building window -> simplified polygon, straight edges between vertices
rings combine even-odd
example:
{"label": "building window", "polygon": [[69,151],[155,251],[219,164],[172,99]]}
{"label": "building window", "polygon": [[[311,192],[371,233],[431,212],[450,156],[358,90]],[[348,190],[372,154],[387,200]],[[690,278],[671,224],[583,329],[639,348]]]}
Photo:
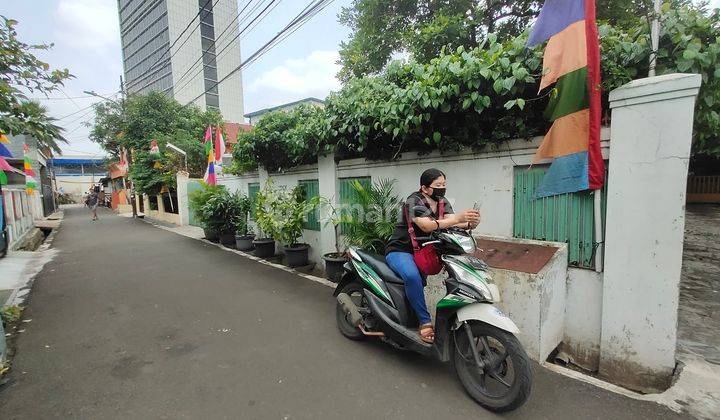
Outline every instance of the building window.
{"label": "building window", "polygon": [[[513,236],[519,238],[568,243],[569,266],[592,269],[595,265],[595,251],[597,247],[594,232],[594,191],[584,191],[536,199],[535,192],[549,166],[533,166],[532,169],[524,168],[516,168],[514,178],[514,203]],[[603,228],[604,233],[607,190],[605,186],[601,191]]]}
{"label": "building window", "polygon": [[254,217],[254,210],[256,199],[256,197],[260,189],[260,184],[258,183],[249,183],[248,186],[248,197],[250,198],[251,204],[250,220],[255,220]]}
{"label": "building window", "polygon": [[[314,198],[319,197],[319,183],[317,179],[311,180],[302,180],[298,181],[298,185],[303,193],[303,197],[306,201]],[[317,207],[313,212],[309,213],[304,223],[304,229],[316,231],[320,231],[319,210]]]}

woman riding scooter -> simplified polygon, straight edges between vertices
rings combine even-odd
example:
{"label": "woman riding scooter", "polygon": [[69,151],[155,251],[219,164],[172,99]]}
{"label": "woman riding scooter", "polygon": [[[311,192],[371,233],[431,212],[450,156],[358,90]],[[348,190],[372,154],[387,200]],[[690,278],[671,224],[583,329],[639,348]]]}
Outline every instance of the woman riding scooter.
{"label": "woman riding scooter", "polygon": [[480,223],[480,212],[472,209],[455,214],[449,201],[445,198],[446,186],[446,176],[442,171],[432,168],[423,172],[420,178],[420,189],[409,195],[405,204],[407,212],[403,212],[387,245],[385,251],[387,263],[397,275],[401,277],[405,284],[406,295],[420,323],[419,332],[421,339],[425,342],[430,343],[434,342],[434,331],[429,312],[425,301],[423,289],[423,278],[413,258],[413,250],[405,214],[409,214],[412,221],[412,226],[416,232],[430,233],[436,230],[457,227],[465,229],[473,229]]}

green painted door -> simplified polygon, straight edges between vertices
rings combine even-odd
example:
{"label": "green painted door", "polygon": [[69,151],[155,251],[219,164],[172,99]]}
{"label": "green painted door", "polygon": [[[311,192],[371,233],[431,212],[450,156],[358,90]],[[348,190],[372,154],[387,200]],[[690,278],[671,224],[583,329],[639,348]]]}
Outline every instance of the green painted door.
{"label": "green painted door", "polygon": [[[530,169],[517,168],[515,172],[514,187],[514,210],[513,229],[514,237],[546,241],[563,242],[568,244],[569,265],[584,268],[594,268],[594,256],[597,245],[594,233],[594,191],[583,191],[538,199],[534,196],[537,187],[540,183],[548,167],[534,167]],[[603,227],[604,231],[607,190],[605,186],[601,191]]]}
{"label": "green painted door", "polygon": [[[356,177],[352,178],[343,178],[339,179],[339,203],[343,212],[351,217],[355,214],[353,206],[358,203],[358,195],[357,191],[353,185],[356,181],[365,188],[371,188],[371,177]],[[349,228],[346,223],[341,223],[341,233],[346,234]]]}
{"label": "green painted door", "polygon": [[[187,191],[188,195],[194,191],[200,190],[202,187],[199,181],[190,180],[187,185]],[[196,216],[194,211],[190,207],[188,212],[189,218],[189,224],[194,226],[203,227],[199,221]]]}
{"label": "green painted door", "polygon": [[[317,179],[311,180],[302,180],[298,181],[298,186],[303,190],[305,199],[308,200],[319,196],[319,183]],[[318,213],[319,210],[316,208],[313,212],[309,213],[305,222],[304,223],[304,229],[318,231],[320,231],[320,225]]]}
{"label": "green painted door", "polygon": [[260,189],[260,184],[258,183],[249,183],[248,186],[248,197],[250,198],[251,202],[251,207],[253,210],[251,210],[250,215],[250,220],[255,220],[254,218],[254,205],[256,196],[258,193]]}

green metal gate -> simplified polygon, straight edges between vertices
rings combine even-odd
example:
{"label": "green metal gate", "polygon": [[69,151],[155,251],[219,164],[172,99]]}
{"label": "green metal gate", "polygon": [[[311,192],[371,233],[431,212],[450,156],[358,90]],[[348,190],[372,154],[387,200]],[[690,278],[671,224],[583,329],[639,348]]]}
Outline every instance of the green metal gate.
{"label": "green metal gate", "polygon": [[[305,200],[309,200],[315,197],[319,197],[319,183],[317,179],[311,180],[302,180],[298,181],[298,185],[304,192]],[[318,231],[320,231],[320,224],[318,215],[318,211],[317,207],[315,210],[307,215],[307,219],[304,224],[304,229]]]}
{"label": "green metal gate", "polygon": [[[594,192],[586,191],[536,199],[535,192],[547,170],[547,167],[534,167],[530,169],[522,168],[516,168],[514,181],[514,210],[513,237],[549,241],[568,243],[569,265],[584,268],[593,268],[595,250],[597,246],[594,233]],[[603,233],[605,230],[605,213],[607,193],[607,182],[601,192]]]}
{"label": "green metal gate", "polygon": [[[188,196],[193,192],[202,189],[201,182],[193,180],[189,180],[187,186],[187,190]],[[189,208],[188,214],[189,218],[189,225],[195,226],[202,227],[201,223],[200,223],[195,214],[192,208]]]}
{"label": "green metal gate", "polygon": [[251,209],[250,214],[250,220],[255,220],[254,215],[255,214],[254,209],[256,195],[257,195],[260,189],[260,184],[258,183],[249,183],[248,186],[248,197],[250,198],[252,211]]}
{"label": "green metal gate", "polygon": [[[343,212],[350,212],[343,214],[347,214],[351,217],[355,216],[352,207],[352,205],[359,203],[357,190],[353,186],[354,182],[358,182],[365,188],[371,188],[371,177],[355,177],[353,178],[343,178],[339,179],[339,203]],[[347,233],[349,226],[345,223],[341,223],[340,229],[343,234]]]}

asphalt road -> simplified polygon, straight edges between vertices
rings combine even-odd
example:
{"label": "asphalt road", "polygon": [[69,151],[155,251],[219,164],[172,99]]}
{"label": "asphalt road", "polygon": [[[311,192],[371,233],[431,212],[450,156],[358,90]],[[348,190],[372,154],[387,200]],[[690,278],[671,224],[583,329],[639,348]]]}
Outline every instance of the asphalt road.
{"label": "asphalt road", "polygon": [[[342,337],[336,329],[330,288],[206,244],[168,232],[139,221],[102,213],[99,222],[90,222],[87,209],[69,209],[53,245],[61,252],[38,276],[24,318],[32,320],[20,336],[9,384],[0,389],[0,419],[78,418],[107,419],[189,418],[298,419],[435,419],[500,418],[475,404],[463,391],[449,366],[412,354],[400,352],[376,342],[355,343]],[[525,406],[501,417],[543,419],[599,419],[677,418],[681,417],[657,404],[632,400],[550,372],[536,366],[533,395]]]}

